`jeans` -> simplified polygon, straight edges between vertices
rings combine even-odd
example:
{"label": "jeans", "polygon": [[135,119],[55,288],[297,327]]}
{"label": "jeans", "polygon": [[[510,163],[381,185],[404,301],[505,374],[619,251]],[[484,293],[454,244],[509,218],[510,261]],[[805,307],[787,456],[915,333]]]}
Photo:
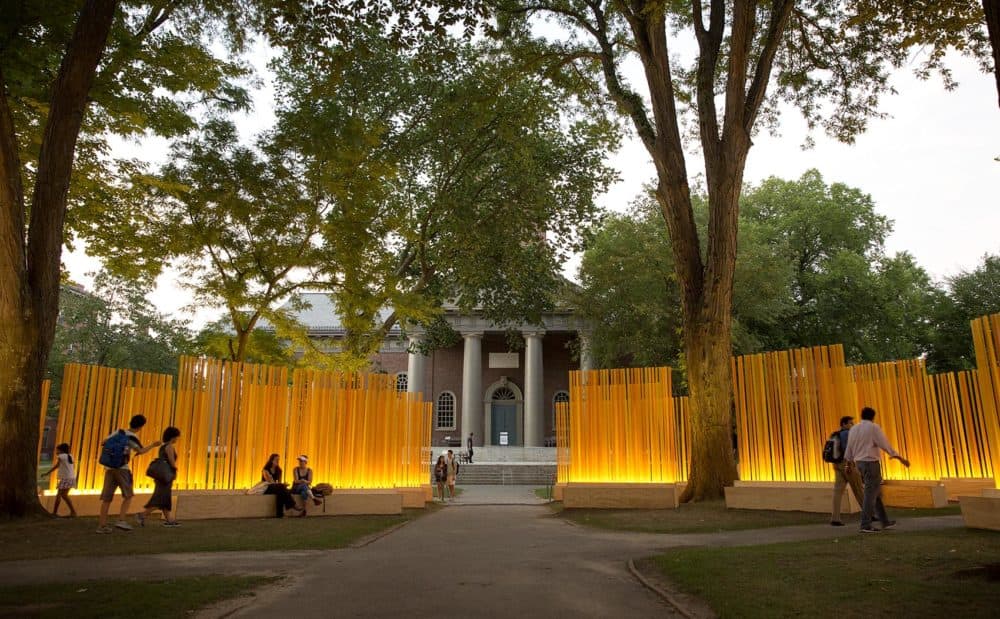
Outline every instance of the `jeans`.
{"label": "jeans", "polygon": [[881,498],[881,485],[882,481],[881,466],[880,461],[857,461],[857,467],[862,479],[864,490],[861,518],[861,529],[870,528],[876,511],[879,519],[884,527],[889,521],[887,514]]}

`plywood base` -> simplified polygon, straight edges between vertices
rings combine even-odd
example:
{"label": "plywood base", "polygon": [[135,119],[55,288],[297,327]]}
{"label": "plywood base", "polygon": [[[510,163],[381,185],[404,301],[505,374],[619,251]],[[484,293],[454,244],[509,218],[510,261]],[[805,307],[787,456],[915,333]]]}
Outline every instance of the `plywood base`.
{"label": "plywood base", "polygon": [[948,497],[944,484],[938,481],[904,480],[885,482],[882,487],[882,500],[886,507],[923,508],[937,508],[946,506]]}
{"label": "plywood base", "polygon": [[562,501],[563,499],[564,490],[566,485],[565,483],[558,483],[553,486],[553,494],[552,498],[556,501]]}
{"label": "plywood base", "polygon": [[422,486],[406,488],[396,488],[402,497],[402,506],[405,508],[424,508],[427,502],[433,500],[433,489],[429,486]]}
{"label": "plywood base", "polygon": [[[772,510],[779,511],[799,511],[815,513],[830,513],[832,508],[833,492],[833,482],[752,482],[736,481],[734,486],[725,488],[726,507],[735,509]],[[847,514],[857,513],[861,510],[849,488],[843,494],[841,506],[842,513]]]}
{"label": "plywood base", "polygon": [[678,495],[675,484],[632,484],[610,483],[567,483],[562,490],[562,501],[566,508],[659,509],[676,508],[678,504]]}
{"label": "plywood base", "polygon": [[326,498],[327,511],[337,515],[382,515],[401,514],[403,506],[403,496],[395,489],[360,489],[356,490],[340,489],[335,489],[333,493]]}
{"label": "plywood base", "polygon": [[[79,516],[87,516],[94,517],[99,515],[100,509],[100,494],[77,494],[71,491],[69,496]],[[140,511],[150,498],[151,493],[138,493],[132,498],[129,508],[129,513]],[[121,495],[116,494],[110,506],[109,513],[113,518],[118,516],[121,505]],[[56,496],[39,496],[41,504],[47,511],[51,512]],[[59,515],[68,515],[69,511],[65,503],[61,502],[59,510]]]}
{"label": "plywood base", "polygon": [[[234,518],[266,518],[275,516],[275,495],[246,495],[244,491],[175,491],[173,498],[175,515],[178,519],[185,520]],[[366,489],[358,490],[336,489],[332,495],[326,497],[325,505],[307,505],[307,516],[363,515],[368,514],[401,514],[403,506],[403,493],[396,489]],[[98,494],[87,494],[75,495],[69,494],[79,516],[98,516],[100,508],[100,499]],[[130,515],[142,510],[151,495],[146,493],[134,495],[128,510]],[[119,515],[121,497],[116,495],[108,512],[114,520]],[[55,496],[42,496],[41,501],[46,510],[51,511]],[[426,491],[422,488],[417,488],[412,495],[417,497],[424,496]],[[68,515],[68,509],[61,504],[59,513]],[[420,502],[419,507],[423,507],[424,503]]]}
{"label": "plywood base", "polygon": [[981,495],[985,497],[1000,498],[1000,488],[987,488],[982,491]]}
{"label": "plywood base", "polygon": [[966,526],[971,528],[995,530],[1000,531],[1000,496],[993,497],[989,496],[960,496],[959,501],[964,522]]}
{"label": "plywood base", "polygon": [[959,496],[979,496],[984,489],[995,488],[995,482],[993,478],[942,478],[940,482],[944,484],[947,497],[949,501],[957,501]]}

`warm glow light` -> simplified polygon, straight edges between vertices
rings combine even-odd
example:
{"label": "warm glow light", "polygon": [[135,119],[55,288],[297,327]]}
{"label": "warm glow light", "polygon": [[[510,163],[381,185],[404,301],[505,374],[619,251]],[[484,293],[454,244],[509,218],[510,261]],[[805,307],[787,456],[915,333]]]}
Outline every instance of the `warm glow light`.
{"label": "warm glow light", "polygon": [[557,457],[557,475],[559,482],[646,483],[672,483],[686,479],[687,444],[685,399],[672,397],[670,367],[570,372],[570,403],[558,403],[556,411]]}
{"label": "warm glow light", "polygon": [[[286,481],[291,481],[296,455],[307,454],[315,483],[326,482],[337,488],[378,488],[415,487],[427,484],[427,463],[430,459],[431,403],[421,401],[420,395],[397,392],[394,377],[374,374],[352,374],[306,369],[297,370],[289,376],[288,368],[181,357],[176,392],[170,376],[71,364],[65,367],[56,442],[69,442],[77,463],[79,494],[99,493],[103,480],[103,467],[99,466],[100,441],[118,427],[126,427],[131,415],[142,412],[149,420],[139,437],[145,443],[155,441],[169,424],[181,429],[177,489],[231,490],[248,488],[259,481],[269,453],[280,453]],[[152,490],[152,481],[143,474],[156,449],[132,462],[136,491]]]}
{"label": "warm glow light", "polygon": [[821,460],[822,447],[830,433],[839,427],[839,417],[849,415],[860,421],[860,408],[870,406],[878,412],[875,421],[882,427],[893,446],[911,460],[911,468],[905,468],[898,461],[882,458],[886,479],[935,480],[951,477],[988,478],[993,476],[983,426],[989,415],[980,402],[976,372],[963,372],[929,376],[921,359],[854,366],[845,365],[842,345],[748,355],[732,359],[740,479],[752,481],[833,481],[833,468]]}
{"label": "warm glow light", "polygon": [[[975,372],[981,389],[982,423],[988,442],[991,461],[1000,467],[1000,314],[992,314],[971,321],[978,368]],[[995,486],[1000,489],[1000,479],[995,476]]]}

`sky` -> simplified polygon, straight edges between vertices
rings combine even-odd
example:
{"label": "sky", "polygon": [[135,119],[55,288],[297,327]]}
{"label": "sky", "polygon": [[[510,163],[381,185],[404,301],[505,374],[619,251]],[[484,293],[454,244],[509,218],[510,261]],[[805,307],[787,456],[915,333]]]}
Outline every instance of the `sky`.
{"label": "sky", "polygon": [[[993,76],[981,73],[973,61],[956,56],[948,60],[959,88],[947,92],[938,80],[921,81],[913,77],[911,68],[903,68],[892,79],[898,94],[884,98],[881,110],[889,117],[871,121],[869,128],[850,146],[828,139],[821,133],[814,134],[815,147],[803,151],[806,128],[794,109],[782,115],[778,136],[758,135],[748,157],[745,181],[754,184],[772,175],[793,180],[812,167],[819,170],[827,183],[841,182],[872,195],[877,211],[894,222],[885,247],[890,254],[907,250],[937,281],[977,267],[985,253],[1000,254],[1000,160],[1000,110]],[[598,201],[603,208],[623,212],[655,173],[652,163],[639,140],[627,139],[618,152],[609,155],[609,162],[620,171],[621,180]],[[192,319],[197,327],[220,314],[215,310],[186,311],[187,296],[177,285],[174,273],[166,272],[149,298],[162,313]],[[73,279],[89,287],[92,280],[87,274],[99,268],[99,263],[80,250],[63,257]],[[240,122],[249,137],[252,128],[266,126],[272,117],[267,103],[272,93],[267,86],[256,95],[257,111]],[[140,145],[119,143],[116,150],[134,157],[139,151],[155,161],[164,158],[167,144],[159,140]],[[578,257],[565,266],[565,275],[576,280]]]}

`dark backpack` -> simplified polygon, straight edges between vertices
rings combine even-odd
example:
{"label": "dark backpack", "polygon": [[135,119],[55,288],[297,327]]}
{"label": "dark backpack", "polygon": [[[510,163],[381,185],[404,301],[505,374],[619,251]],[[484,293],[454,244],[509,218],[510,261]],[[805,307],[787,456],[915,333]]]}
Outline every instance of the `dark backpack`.
{"label": "dark backpack", "polygon": [[127,453],[129,437],[124,430],[119,430],[104,442],[99,459],[99,463],[108,468],[120,468],[128,462]]}
{"label": "dark backpack", "polygon": [[824,462],[833,463],[839,463],[843,461],[843,446],[841,445],[840,434],[840,430],[832,433],[824,445],[822,456]]}

